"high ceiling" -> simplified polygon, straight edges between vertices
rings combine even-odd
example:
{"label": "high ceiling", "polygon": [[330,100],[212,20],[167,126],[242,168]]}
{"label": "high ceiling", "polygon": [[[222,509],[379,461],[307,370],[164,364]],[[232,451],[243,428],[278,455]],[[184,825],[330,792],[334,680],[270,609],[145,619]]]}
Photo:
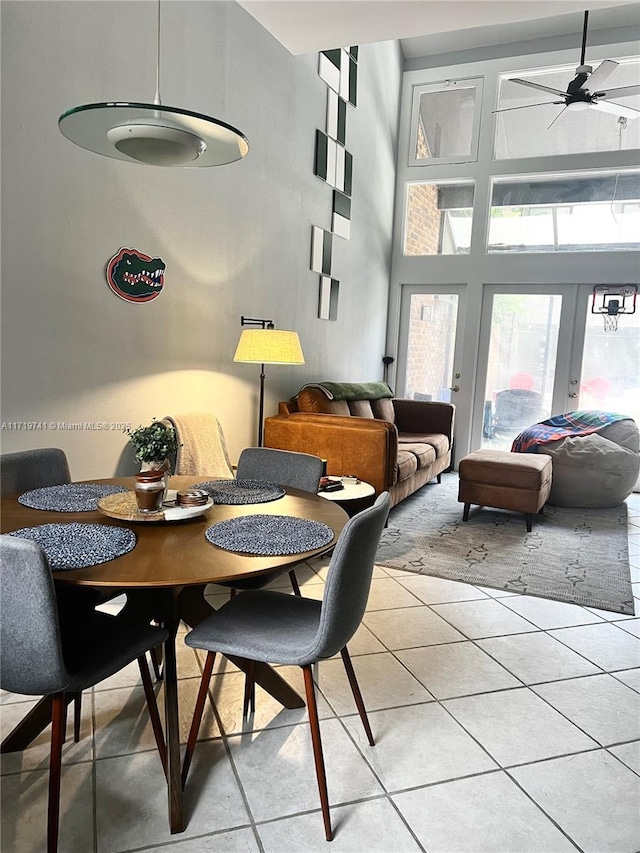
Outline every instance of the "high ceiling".
{"label": "high ceiling", "polygon": [[640,3],[629,0],[535,0],[239,0],[241,5],[293,54],[302,54],[342,46],[400,39],[406,58],[437,54],[477,47],[571,33],[581,33],[586,1],[590,12],[589,31],[640,25]]}

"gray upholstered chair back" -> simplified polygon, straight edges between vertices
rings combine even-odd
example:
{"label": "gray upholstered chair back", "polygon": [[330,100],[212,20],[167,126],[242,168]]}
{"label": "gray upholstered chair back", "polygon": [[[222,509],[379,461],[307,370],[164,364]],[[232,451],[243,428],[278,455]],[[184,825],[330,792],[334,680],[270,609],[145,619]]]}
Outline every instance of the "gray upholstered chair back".
{"label": "gray upholstered chair back", "polygon": [[61,449],[53,448],[44,448],[4,454],[0,455],[0,494],[4,496],[17,492],[23,492],[38,488],[71,483],[71,478],[68,463],[65,453]]}
{"label": "gray upholstered chair back", "polygon": [[40,695],[64,690],[71,680],[62,657],[55,591],[51,574],[46,558],[37,543],[3,534],[0,539],[0,688],[25,695]]}
{"label": "gray upholstered chair back", "polygon": [[345,647],[359,626],[365,611],[377,549],[390,509],[390,493],[384,492],[377,499],[374,505],[352,517],[341,533],[330,563],[321,610],[320,624],[315,640],[315,647],[309,658],[321,659],[330,657]]}
{"label": "gray upholstered chair back", "polygon": [[267,448],[247,448],[240,454],[236,475],[237,479],[263,480],[315,493],[318,489],[319,481],[322,475],[323,463],[319,457],[310,454]]}

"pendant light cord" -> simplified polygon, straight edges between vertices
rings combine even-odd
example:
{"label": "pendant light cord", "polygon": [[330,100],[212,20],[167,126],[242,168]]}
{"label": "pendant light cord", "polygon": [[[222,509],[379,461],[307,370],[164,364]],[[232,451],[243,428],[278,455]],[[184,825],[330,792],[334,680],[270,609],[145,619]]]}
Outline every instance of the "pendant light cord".
{"label": "pendant light cord", "polygon": [[161,0],[158,0],[157,19],[157,51],[156,74],[156,89],[154,99],[154,104],[158,105],[162,105],[160,94],[160,56],[161,34],[161,21],[160,6]]}

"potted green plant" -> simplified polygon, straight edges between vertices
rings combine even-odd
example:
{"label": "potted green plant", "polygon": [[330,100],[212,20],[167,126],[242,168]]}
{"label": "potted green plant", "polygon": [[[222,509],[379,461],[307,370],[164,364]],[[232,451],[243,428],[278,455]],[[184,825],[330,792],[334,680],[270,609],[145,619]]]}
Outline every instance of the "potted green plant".
{"label": "potted green plant", "polygon": [[177,441],[174,429],[154,419],[149,426],[141,426],[134,430],[127,429],[126,432],[135,451],[135,457],[141,464],[142,470],[162,469],[168,472],[170,465],[169,459],[177,451]]}

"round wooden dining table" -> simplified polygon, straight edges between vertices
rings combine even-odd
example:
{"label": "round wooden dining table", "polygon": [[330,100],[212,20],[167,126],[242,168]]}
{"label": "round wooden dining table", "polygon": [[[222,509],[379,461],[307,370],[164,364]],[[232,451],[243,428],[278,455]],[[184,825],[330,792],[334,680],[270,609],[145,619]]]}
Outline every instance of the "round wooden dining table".
{"label": "round wooden dining table", "polygon": [[[207,584],[240,582],[288,571],[299,563],[331,551],[348,519],[344,509],[314,494],[287,487],[284,497],[266,503],[237,505],[215,504],[201,515],[183,520],[165,521],[142,515],[139,520],[125,520],[108,516],[97,510],[88,512],[60,512],[32,509],[19,503],[15,494],[0,500],[0,532],[5,533],[42,524],[77,522],[127,527],[136,533],[136,547],[122,556],[88,568],[52,572],[55,582],[127,593],[127,602],[119,618],[148,618],[162,623],[169,632],[169,638],[164,645],[163,674],[165,689],[165,735],[167,747],[167,780],[169,821],[172,834],[185,829],[182,795],[178,717],[178,689],[175,642],[180,619],[192,628],[215,610],[203,595]],[[291,516],[326,523],[335,533],[332,541],[315,550],[288,555],[256,556],[224,550],[213,545],[205,538],[205,529],[219,521],[256,514]],[[51,703],[45,696],[2,743],[2,753],[24,749],[50,722]],[[287,708],[303,707],[303,699],[267,664],[255,664],[253,678]],[[175,476],[170,479],[170,488],[181,490],[212,478]],[[85,482],[133,488],[133,478],[113,478]],[[232,661],[242,669],[247,669],[247,661],[234,657]]]}

